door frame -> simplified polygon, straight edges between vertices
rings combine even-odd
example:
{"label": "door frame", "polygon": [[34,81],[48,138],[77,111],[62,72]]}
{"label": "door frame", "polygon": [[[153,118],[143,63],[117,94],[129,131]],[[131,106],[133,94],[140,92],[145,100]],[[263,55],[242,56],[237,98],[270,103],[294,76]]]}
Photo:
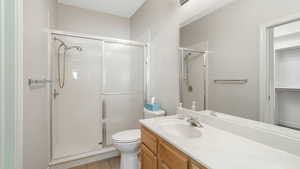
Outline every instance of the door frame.
{"label": "door frame", "polygon": [[0,0],[0,75],[0,127],[0,168],[11,167],[14,169],[23,169],[23,0]]}
{"label": "door frame", "polygon": [[280,18],[261,25],[260,28],[260,47],[259,70],[259,120],[263,122],[274,124],[276,115],[275,114],[276,107],[275,102],[275,97],[274,92],[271,91],[275,88],[272,84],[273,80],[271,72],[272,67],[270,63],[272,59],[274,52],[273,43],[272,44],[273,38],[273,28],[282,25],[290,23],[296,21],[300,20],[300,13],[295,13],[295,14]]}

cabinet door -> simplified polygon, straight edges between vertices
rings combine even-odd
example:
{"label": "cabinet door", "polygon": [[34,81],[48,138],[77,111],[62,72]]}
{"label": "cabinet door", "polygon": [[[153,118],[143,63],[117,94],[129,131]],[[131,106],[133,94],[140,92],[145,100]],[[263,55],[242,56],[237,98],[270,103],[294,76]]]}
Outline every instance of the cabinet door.
{"label": "cabinet door", "polygon": [[155,134],[154,134],[150,131],[144,127],[142,127],[142,133],[141,135],[142,139],[142,143],[150,150],[155,154],[157,154],[157,140],[158,140]]}
{"label": "cabinet door", "polygon": [[207,168],[192,160],[191,161],[190,165],[191,163],[190,168],[191,169],[207,169]]}
{"label": "cabinet door", "polygon": [[157,159],[155,155],[144,145],[141,145],[141,169],[157,169]]}
{"label": "cabinet door", "polygon": [[171,145],[162,140],[159,140],[158,149],[158,153],[159,169],[188,169],[188,163],[189,159],[187,156],[176,149]]}
{"label": "cabinet door", "polygon": [[170,169],[172,168],[168,168],[170,167],[165,163],[163,161],[159,160],[158,165],[158,169]]}

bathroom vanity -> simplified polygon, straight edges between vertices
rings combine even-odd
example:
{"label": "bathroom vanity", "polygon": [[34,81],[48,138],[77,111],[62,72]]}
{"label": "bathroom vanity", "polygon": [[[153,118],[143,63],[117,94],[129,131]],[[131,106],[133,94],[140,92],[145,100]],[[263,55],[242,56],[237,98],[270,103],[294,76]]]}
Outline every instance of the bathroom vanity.
{"label": "bathroom vanity", "polygon": [[[228,126],[230,126],[238,130],[243,130],[243,133],[255,133],[241,126],[232,123],[227,126],[224,119],[218,113],[219,117],[215,117],[207,115],[199,115],[198,118],[203,127],[193,127],[185,120],[179,120],[176,116],[172,116],[150,119],[141,120],[142,141],[141,148],[141,169],[242,169],[254,169],[258,168],[271,169],[300,169],[300,157],[296,155],[245,137],[228,130]],[[222,126],[221,128],[216,125]]]}
{"label": "bathroom vanity", "polygon": [[155,134],[149,130],[145,127],[142,127],[142,134],[141,157],[141,169],[208,169],[191,159],[190,157],[173,146],[159,136]]}

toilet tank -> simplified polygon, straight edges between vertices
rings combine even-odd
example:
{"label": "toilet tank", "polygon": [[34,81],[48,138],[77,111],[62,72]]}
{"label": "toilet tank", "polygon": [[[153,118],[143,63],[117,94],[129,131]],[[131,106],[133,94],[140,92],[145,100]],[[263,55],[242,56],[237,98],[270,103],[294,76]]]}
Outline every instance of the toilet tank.
{"label": "toilet tank", "polygon": [[145,108],[144,109],[144,118],[146,119],[158,117],[165,116],[165,114],[166,114],[164,110],[155,111],[151,111]]}

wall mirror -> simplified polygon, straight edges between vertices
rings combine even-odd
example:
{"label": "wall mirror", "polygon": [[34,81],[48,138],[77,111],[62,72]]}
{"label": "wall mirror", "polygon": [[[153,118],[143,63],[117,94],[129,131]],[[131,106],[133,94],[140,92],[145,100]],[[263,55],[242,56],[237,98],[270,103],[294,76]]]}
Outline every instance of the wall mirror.
{"label": "wall mirror", "polygon": [[[180,81],[180,99],[184,107],[191,108],[194,101],[198,110],[203,110],[207,109],[253,120],[260,121],[300,131],[300,14],[294,14],[298,7],[283,9],[287,4],[280,1],[266,3],[267,0],[259,1],[237,0],[239,1],[234,1],[219,9],[188,24],[181,26],[180,31],[180,40],[179,59],[180,69],[179,73]],[[294,1],[296,7],[299,3]],[[268,8],[267,12],[263,9]]]}

